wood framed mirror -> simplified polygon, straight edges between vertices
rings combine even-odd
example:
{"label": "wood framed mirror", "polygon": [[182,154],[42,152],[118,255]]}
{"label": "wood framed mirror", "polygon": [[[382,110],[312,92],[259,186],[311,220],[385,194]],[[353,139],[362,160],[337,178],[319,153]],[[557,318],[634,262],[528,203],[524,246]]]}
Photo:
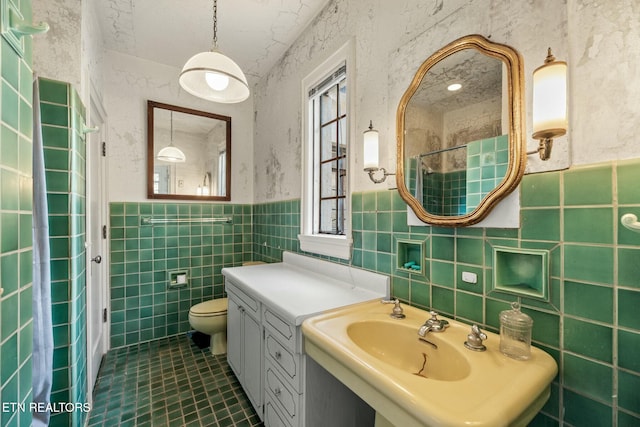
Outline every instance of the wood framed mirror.
{"label": "wood framed mirror", "polygon": [[419,68],[399,104],[396,117],[397,133],[397,184],[400,195],[422,222],[440,226],[465,226],[475,224],[484,219],[494,206],[517,187],[522,178],[526,164],[526,147],[524,141],[523,87],[524,83],[523,62],[518,52],[509,46],[492,42],[480,35],[469,35],[454,41],[430,56]]}
{"label": "wood framed mirror", "polygon": [[[147,101],[147,198],[152,199],[203,200],[231,201],[230,191],[231,165],[231,117],[152,101]],[[182,154],[177,157],[158,156],[161,151],[170,147]]]}

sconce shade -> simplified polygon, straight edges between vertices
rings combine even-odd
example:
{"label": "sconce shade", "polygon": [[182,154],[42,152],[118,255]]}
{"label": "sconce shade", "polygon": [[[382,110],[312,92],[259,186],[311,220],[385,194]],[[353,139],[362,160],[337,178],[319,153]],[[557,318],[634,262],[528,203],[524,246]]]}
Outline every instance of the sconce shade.
{"label": "sconce shade", "polygon": [[533,139],[539,139],[554,138],[565,134],[568,126],[567,111],[567,66],[566,62],[560,61],[556,61],[549,49],[547,58],[544,65],[536,69],[533,74]]}
{"label": "sconce shade", "polygon": [[182,88],[192,95],[218,103],[237,103],[246,100],[250,93],[246,77],[238,65],[232,60],[218,51],[214,50],[209,52],[202,52],[195,55],[187,61],[180,75],[179,82]]}
{"label": "sconce shade", "polygon": [[158,152],[157,157],[158,160],[177,163],[178,162],[185,162],[186,158],[185,154],[178,148],[171,144],[163,148]]}
{"label": "sconce shade", "polygon": [[363,132],[363,136],[364,168],[365,171],[378,169],[379,159],[379,135],[377,130],[373,129],[371,121],[370,123],[369,129]]}

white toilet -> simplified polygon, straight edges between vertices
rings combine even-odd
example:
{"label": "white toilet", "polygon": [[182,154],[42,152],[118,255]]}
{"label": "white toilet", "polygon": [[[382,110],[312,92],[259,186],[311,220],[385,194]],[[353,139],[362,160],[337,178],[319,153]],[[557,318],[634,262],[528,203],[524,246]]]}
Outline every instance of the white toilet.
{"label": "white toilet", "polygon": [[213,355],[225,354],[227,350],[226,340],[227,322],[227,298],[220,298],[202,302],[191,307],[189,314],[189,322],[192,328],[202,333],[210,335],[210,350]]}

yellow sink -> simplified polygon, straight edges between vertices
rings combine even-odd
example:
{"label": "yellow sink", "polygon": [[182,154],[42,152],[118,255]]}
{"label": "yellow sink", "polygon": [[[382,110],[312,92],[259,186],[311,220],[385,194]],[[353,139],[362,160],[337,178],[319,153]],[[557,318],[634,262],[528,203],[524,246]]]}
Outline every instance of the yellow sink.
{"label": "yellow sink", "polygon": [[347,328],[347,334],[352,341],[363,350],[383,362],[401,370],[420,377],[443,381],[458,381],[468,376],[470,372],[469,362],[463,355],[464,348],[456,348],[435,334],[427,336],[429,343],[419,340],[417,336],[417,329],[411,325],[399,322],[369,320],[350,324]]}
{"label": "yellow sink", "polygon": [[376,300],[339,309],[308,319],[301,325],[305,339],[305,352],[373,407],[377,413],[377,425],[414,426],[473,426],[478,427],[525,426],[543,406],[549,396],[551,383],[557,372],[557,365],[552,357],[534,346],[530,360],[520,361],[505,357],[499,350],[499,335],[487,331],[486,352],[475,352],[463,347],[471,326],[449,319],[450,326],[443,333],[429,333],[425,336],[432,344],[419,341],[417,333],[419,327],[430,317],[428,312],[404,305],[405,319],[400,320],[389,318],[390,308]]}

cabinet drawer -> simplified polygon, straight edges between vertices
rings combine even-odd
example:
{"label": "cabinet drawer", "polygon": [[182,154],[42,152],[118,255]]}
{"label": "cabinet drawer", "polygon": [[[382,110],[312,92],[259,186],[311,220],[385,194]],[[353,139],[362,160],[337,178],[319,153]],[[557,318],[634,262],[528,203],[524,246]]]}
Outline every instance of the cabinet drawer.
{"label": "cabinet drawer", "polygon": [[264,418],[264,423],[266,427],[293,427],[285,419],[276,408],[276,404],[272,401],[270,396],[267,396],[265,403]]}
{"label": "cabinet drawer", "polygon": [[300,405],[300,395],[287,384],[279,375],[272,365],[267,360],[265,376],[266,394],[265,398],[270,398],[275,404],[287,422],[292,425],[298,425],[300,417],[299,411]]}
{"label": "cabinet drawer", "polygon": [[294,352],[297,352],[297,329],[295,325],[291,324],[284,320],[277,314],[269,308],[263,305],[263,322],[267,330],[274,334],[283,345]]}
{"label": "cabinet drawer", "polygon": [[269,332],[268,332],[265,339],[265,351],[273,365],[280,368],[281,374],[283,374],[286,381],[290,384],[299,392],[302,390],[302,377],[301,373],[302,369],[302,355],[293,352],[285,347]]}
{"label": "cabinet drawer", "polygon": [[258,320],[260,319],[260,302],[251,297],[241,290],[238,286],[228,279],[225,279],[225,288],[227,293],[231,293],[233,298],[235,298],[237,304],[246,311],[253,317]]}

